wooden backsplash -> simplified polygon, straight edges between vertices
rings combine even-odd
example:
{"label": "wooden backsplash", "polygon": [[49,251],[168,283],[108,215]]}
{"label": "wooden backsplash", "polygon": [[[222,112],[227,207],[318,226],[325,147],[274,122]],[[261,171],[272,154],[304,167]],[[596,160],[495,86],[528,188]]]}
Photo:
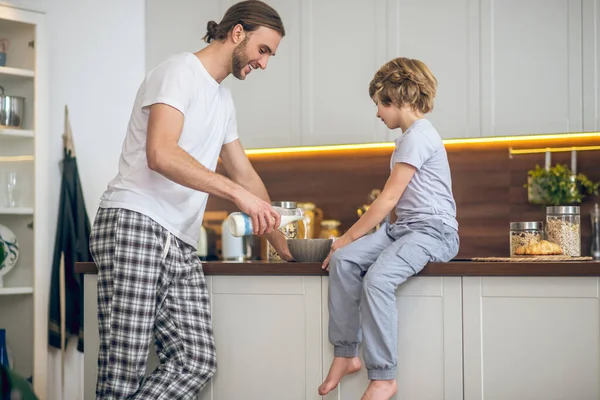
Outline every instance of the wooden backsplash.
{"label": "wooden backsplash", "polygon": [[[545,208],[528,204],[526,189],[522,188],[527,178],[527,171],[537,164],[544,165],[544,154],[509,155],[508,147],[547,147],[545,142],[533,142],[526,144],[513,144],[509,143],[474,146],[451,145],[447,146],[453,181],[453,191],[457,206],[457,215],[461,245],[458,257],[509,256],[509,222],[514,221],[545,221]],[[392,149],[371,149],[292,154],[258,155],[250,157],[255,168],[264,181],[272,200],[283,201],[313,202],[324,211],[324,218],[341,220],[343,230],[349,228],[357,219],[357,209],[367,202],[368,193],[375,188],[382,189],[389,174],[389,160]],[[584,173],[593,181],[600,181],[600,151],[578,151],[578,171]],[[588,198],[581,206],[582,230],[582,254],[588,255],[590,250],[590,211],[599,198]],[[207,206],[208,210],[236,211],[236,207],[230,202],[211,196]],[[570,152],[552,153],[552,163],[562,163],[570,165]],[[572,145],[598,144],[599,139],[583,141],[552,144]],[[217,172],[225,173],[220,165]]]}

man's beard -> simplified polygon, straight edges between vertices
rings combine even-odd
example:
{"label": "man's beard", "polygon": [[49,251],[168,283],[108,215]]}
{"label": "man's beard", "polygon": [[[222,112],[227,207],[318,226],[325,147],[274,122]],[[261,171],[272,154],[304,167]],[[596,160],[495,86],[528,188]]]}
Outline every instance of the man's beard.
{"label": "man's beard", "polygon": [[232,74],[238,79],[242,80],[245,78],[242,74],[242,70],[246,67],[249,61],[248,57],[246,56],[244,52],[246,48],[248,40],[249,40],[249,36],[246,37],[234,50],[232,57]]}

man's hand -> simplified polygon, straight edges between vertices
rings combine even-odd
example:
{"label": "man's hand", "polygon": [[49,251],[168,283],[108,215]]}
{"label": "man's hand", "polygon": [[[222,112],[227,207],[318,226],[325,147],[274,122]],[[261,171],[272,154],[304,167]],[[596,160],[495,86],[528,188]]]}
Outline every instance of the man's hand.
{"label": "man's hand", "polygon": [[253,234],[258,236],[271,233],[279,227],[280,221],[280,214],[267,202],[261,199],[255,195],[245,190],[236,198],[235,203],[241,211],[247,214],[251,218],[252,222]]}
{"label": "man's hand", "polygon": [[274,231],[266,236],[269,241],[275,250],[280,256],[284,260],[289,262],[294,260],[289,250],[286,237],[282,232],[276,229]]}

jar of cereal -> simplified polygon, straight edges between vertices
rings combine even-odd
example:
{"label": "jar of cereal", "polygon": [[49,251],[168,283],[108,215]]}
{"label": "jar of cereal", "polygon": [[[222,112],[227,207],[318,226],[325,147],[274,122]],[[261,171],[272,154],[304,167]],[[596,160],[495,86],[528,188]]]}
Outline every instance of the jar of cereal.
{"label": "jar of cereal", "polygon": [[[284,235],[288,239],[296,239],[298,236],[298,221],[295,221],[283,226],[279,229]],[[267,247],[267,261],[282,261],[281,257],[268,241],[266,241]],[[275,201],[270,204],[275,207],[279,207],[284,209],[295,210],[297,207],[297,203],[292,201]]]}
{"label": "jar of cereal", "polygon": [[550,206],[546,208],[546,235],[548,241],[559,245],[562,249],[564,255],[576,257],[581,256],[581,235],[580,206]]}
{"label": "jar of cereal", "polygon": [[544,230],[542,221],[536,221],[532,222],[510,222],[510,255],[511,257],[515,255],[515,250],[523,246],[537,243],[544,238]]}

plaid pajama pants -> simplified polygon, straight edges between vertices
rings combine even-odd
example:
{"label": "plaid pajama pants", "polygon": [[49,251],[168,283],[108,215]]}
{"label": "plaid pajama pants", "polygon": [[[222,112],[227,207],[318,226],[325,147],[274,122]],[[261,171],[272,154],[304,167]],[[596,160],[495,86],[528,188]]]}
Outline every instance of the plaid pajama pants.
{"label": "plaid pajama pants", "polygon": [[[90,249],[98,270],[98,316],[100,344],[98,354],[98,377],[96,387],[96,398],[101,400],[126,399],[189,399],[195,397],[216,371],[216,358],[208,294],[200,262],[192,247],[178,239],[157,223],[143,214],[120,208],[99,208],[90,237]],[[145,377],[147,358],[153,336],[160,364],[151,374]]]}

